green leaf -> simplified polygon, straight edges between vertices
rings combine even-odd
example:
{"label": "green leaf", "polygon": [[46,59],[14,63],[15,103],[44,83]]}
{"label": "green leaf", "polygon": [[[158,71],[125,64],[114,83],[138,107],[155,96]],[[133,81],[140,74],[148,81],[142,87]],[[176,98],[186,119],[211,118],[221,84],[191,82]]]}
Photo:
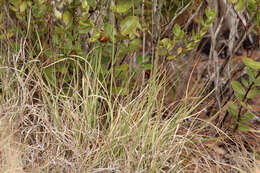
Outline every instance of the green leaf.
{"label": "green leaf", "polygon": [[0,40],[8,40],[14,35],[14,31],[13,30],[9,30],[8,32],[0,35]]}
{"label": "green leaf", "polygon": [[169,51],[170,51],[174,48],[175,44],[176,43],[168,38],[165,38],[161,40],[159,44],[161,45]]}
{"label": "green leaf", "polygon": [[135,39],[131,41],[129,45],[129,49],[132,51],[135,51],[139,49],[141,44],[141,40],[139,39]]}
{"label": "green leaf", "polygon": [[129,16],[127,17],[122,21],[120,25],[121,29],[121,31],[122,35],[126,36],[126,35],[130,34],[134,34],[132,33],[136,34],[136,30],[137,28],[141,29],[141,26],[139,22],[139,18],[135,16]]}
{"label": "green leaf", "polygon": [[12,2],[11,1],[12,5],[10,5],[10,9],[15,12],[17,12],[19,9],[17,2]]}
{"label": "green leaf", "polygon": [[246,71],[249,77],[250,84],[251,83],[255,81],[256,74],[257,75],[256,71],[251,68],[246,66]]}
{"label": "green leaf", "polygon": [[83,26],[90,27],[94,27],[94,21],[92,20],[85,19],[81,19],[79,22],[80,25]]}
{"label": "green leaf", "polygon": [[[34,16],[34,17],[38,18],[42,18],[42,16],[44,16],[47,11],[47,5],[43,4],[36,4],[38,5],[33,5],[32,9],[32,13]],[[56,8],[54,8],[54,14],[55,16],[55,12]],[[62,16],[61,14],[60,12],[60,16]],[[57,18],[56,15],[55,17]]]}
{"label": "green leaf", "polygon": [[244,0],[238,0],[240,1],[236,4],[235,8],[239,11],[243,10],[243,9],[245,5],[245,4]]}
{"label": "green leaf", "polygon": [[150,61],[150,56],[146,56],[144,60],[144,63],[146,63]]}
{"label": "green leaf", "polygon": [[251,12],[256,10],[257,9],[257,5],[255,0],[248,0],[247,5],[248,3],[248,10],[251,11]]}
{"label": "green leaf", "polygon": [[164,47],[165,47],[172,41],[168,38],[165,38],[159,41],[161,42],[158,44],[160,44]]}
{"label": "green leaf", "polygon": [[183,50],[182,47],[179,47],[177,50],[177,54],[180,55],[181,54]]}
{"label": "green leaf", "polygon": [[238,123],[238,129],[241,131],[249,131],[250,127],[247,125],[242,123]]}
{"label": "green leaf", "polygon": [[143,55],[139,54],[136,59],[137,63],[140,65],[143,63],[142,56]]}
{"label": "green leaf", "polygon": [[128,71],[129,67],[128,64],[124,64],[120,65],[116,67],[115,66],[115,70],[119,72],[124,71]]}
{"label": "green leaf", "polygon": [[213,9],[209,10],[206,10],[205,13],[209,21],[211,21],[215,18],[216,14],[215,10]]}
{"label": "green leaf", "polygon": [[247,81],[243,78],[242,77],[241,81],[243,85],[247,88],[249,87],[249,85],[248,81]]}
{"label": "green leaf", "polygon": [[124,13],[128,11],[132,6],[132,2],[128,0],[120,0],[117,5],[115,5],[111,6],[111,10],[116,13]]}
{"label": "green leaf", "polygon": [[173,33],[177,35],[179,35],[179,34],[181,31],[181,27],[177,24],[175,24],[173,28]]}
{"label": "green leaf", "polygon": [[70,12],[69,11],[65,11],[62,16],[62,19],[65,25],[67,25],[67,26],[72,23],[72,16]]}
{"label": "green leaf", "polygon": [[68,67],[64,64],[56,64],[55,67],[56,71],[62,73],[60,74],[64,74],[68,73]]}
{"label": "green leaf", "polygon": [[94,30],[91,36],[91,38],[88,38],[88,41],[91,42],[96,42],[100,36],[100,31],[96,30]]}
{"label": "green leaf", "polygon": [[79,33],[82,34],[86,34],[91,31],[91,30],[93,27],[80,26],[79,29]]}
{"label": "green leaf", "polygon": [[143,70],[150,70],[152,68],[152,64],[144,64],[140,66],[140,69]]}
{"label": "green leaf", "polygon": [[205,25],[200,31],[199,36],[200,34],[201,39],[208,31],[208,26],[205,27]]}
{"label": "green leaf", "polygon": [[252,120],[256,117],[256,115],[250,112],[247,112],[241,116],[241,122],[243,123],[244,122],[248,122]]}
{"label": "green leaf", "polygon": [[254,89],[252,90],[250,90],[247,96],[248,99],[252,99],[253,98],[260,93],[260,90]]}
{"label": "green leaf", "polygon": [[166,48],[160,47],[158,51],[158,55],[162,56],[166,56],[168,54],[168,50]]}
{"label": "green leaf", "polygon": [[177,56],[173,54],[168,56],[167,57],[168,60],[172,60],[176,59]]}
{"label": "green leaf", "polygon": [[110,24],[105,24],[104,27],[104,31],[107,36],[109,36],[110,39],[114,41],[115,41],[116,29]]}
{"label": "green leaf", "polygon": [[243,63],[247,66],[253,69],[258,70],[260,69],[260,62],[254,61],[253,59],[249,58],[243,58]]}
{"label": "green leaf", "polygon": [[143,58],[141,54],[137,56],[137,63],[140,65],[144,64],[149,62],[150,58],[150,56],[146,56],[143,62]]}
{"label": "green leaf", "polygon": [[82,4],[82,7],[83,9],[88,8],[89,8],[89,6],[87,0],[82,0],[81,4],[82,2],[81,6]]}
{"label": "green leaf", "polygon": [[208,23],[207,25],[206,22],[204,20],[202,16],[200,16],[200,23],[203,25],[201,26],[208,27]]}
{"label": "green leaf", "polygon": [[244,109],[249,110],[253,108],[248,104],[246,102],[240,101],[240,103]]}
{"label": "green leaf", "polygon": [[177,40],[182,40],[184,36],[184,31],[182,31],[180,26],[177,24],[175,24],[173,28],[173,32],[175,37],[173,37]]}
{"label": "green leaf", "polygon": [[61,19],[62,17],[62,13],[55,8],[54,10],[54,14],[57,19]]}
{"label": "green leaf", "polygon": [[199,38],[200,37],[199,34],[194,32],[194,30],[192,30],[192,40],[194,40],[194,42],[199,42],[200,41]]}
{"label": "green leaf", "polygon": [[189,42],[186,46],[187,51],[188,50],[192,50],[197,46],[196,43],[192,42]]}
{"label": "green leaf", "polygon": [[110,24],[105,24],[104,26],[104,30],[105,34],[110,36],[111,35],[113,34],[113,26]]}
{"label": "green leaf", "polygon": [[96,7],[97,2],[95,1],[97,0],[87,0],[89,6],[92,7]]}
{"label": "green leaf", "polygon": [[108,56],[102,56],[101,60],[101,64],[105,65],[106,64],[110,61],[110,57]]}
{"label": "green leaf", "polygon": [[259,77],[256,79],[255,79],[254,83],[255,81],[255,86],[260,86],[260,77]]}
{"label": "green leaf", "polygon": [[19,10],[20,8],[20,12],[24,12],[26,10],[27,6],[27,1],[23,1],[20,5]]}
{"label": "green leaf", "polygon": [[44,68],[44,73],[48,82],[54,86],[56,86],[56,83],[57,79],[55,73],[55,68],[53,67],[49,67],[45,69]]}
{"label": "green leaf", "polygon": [[234,93],[238,100],[241,102],[244,97],[244,95],[242,94],[240,94],[236,92]]}
{"label": "green leaf", "polygon": [[229,102],[228,112],[230,113],[235,117],[237,117],[238,113],[238,107],[235,103]]}
{"label": "green leaf", "polygon": [[70,4],[74,1],[72,0],[66,0],[67,3]]}
{"label": "green leaf", "polygon": [[241,82],[236,81],[232,81],[231,83],[232,87],[236,94],[237,93],[243,95],[245,94],[245,90],[241,84],[239,83]]}

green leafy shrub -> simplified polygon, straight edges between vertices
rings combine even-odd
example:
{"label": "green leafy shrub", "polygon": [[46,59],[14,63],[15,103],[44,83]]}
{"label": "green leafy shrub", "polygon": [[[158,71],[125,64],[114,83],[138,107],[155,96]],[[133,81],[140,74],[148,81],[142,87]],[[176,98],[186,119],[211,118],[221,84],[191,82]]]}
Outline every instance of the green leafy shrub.
{"label": "green leafy shrub", "polygon": [[253,119],[256,115],[252,112],[252,108],[248,102],[248,99],[252,99],[257,96],[260,92],[260,90],[256,87],[260,87],[260,62],[257,62],[252,59],[248,58],[243,58],[243,62],[246,66],[246,71],[249,78],[247,80],[244,78],[241,79],[241,82],[237,81],[232,81],[232,87],[237,100],[237,102],[230,102],[229,108],[228,110],[234,118],[235,119],[235,123],[234,130],[238,129],[242,131],[246,131],[250,129],[247,123]]}

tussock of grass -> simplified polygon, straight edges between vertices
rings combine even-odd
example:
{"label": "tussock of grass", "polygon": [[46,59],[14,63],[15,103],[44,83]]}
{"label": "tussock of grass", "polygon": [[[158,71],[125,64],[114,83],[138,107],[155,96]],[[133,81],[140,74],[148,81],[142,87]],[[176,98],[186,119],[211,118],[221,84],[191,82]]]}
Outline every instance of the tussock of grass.
{"label": "tussock of grass", "polygon": [[[250,153],[237,150],[241,145],[218,128],[209,120],[205,120],[200,118],[204,108],[198,107],[205,98],[195,92],[190,97],[177,102],[171,108],[164,104],[166,90],[167,78],[151,79],[145,87],[133,89],[129,95],[109,95],[109,87],[104,85],[99,79],[94,77],[98,73],[85,61],[90,70],[85,71],[78,67],[78,74],[83,74],[80,79],[75,72],[66,92],[59,87],[55,87],[45,79],[40,67],[38,67],[36,62],[27,62],[19,66],[14,58],[12,65],[1,64],[1,140],[0,144],[1,172],[195,172],[243,172],[254,171],[255,158]],[[220,144],[225,146],[229,151],[220,147]],[[168,108],[167,116],[164,110]],[[233,141],[233,145],[231,146],[229,141]]]}

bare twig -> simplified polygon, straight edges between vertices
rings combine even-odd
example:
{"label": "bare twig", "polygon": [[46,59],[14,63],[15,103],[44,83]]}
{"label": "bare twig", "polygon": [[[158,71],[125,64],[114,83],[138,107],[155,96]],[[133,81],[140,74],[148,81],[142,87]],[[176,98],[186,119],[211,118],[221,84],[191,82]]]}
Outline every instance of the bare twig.
{"label": "bare twig", "polygon": [[181,12],[180,10],[176,15],[175,14],[171,21],[167,24],[166,28],[162,34],[163,35],[165,35],[166,32],[168,32],[168,30],[172,28],[175,20],[176,20],[176,18],[180,16],[185,10],[186,12],[186,9],[190,6],[191,2],[189,2],[182,10],[181,8]]}
{"label": "bare twig", "polygon": [[197,8],[195,12],[189,19],[184,28],[184,29],[188,28],[188,27],[191,23],[195,16],[197,16],[204,2],[201,2],[199,6]]}

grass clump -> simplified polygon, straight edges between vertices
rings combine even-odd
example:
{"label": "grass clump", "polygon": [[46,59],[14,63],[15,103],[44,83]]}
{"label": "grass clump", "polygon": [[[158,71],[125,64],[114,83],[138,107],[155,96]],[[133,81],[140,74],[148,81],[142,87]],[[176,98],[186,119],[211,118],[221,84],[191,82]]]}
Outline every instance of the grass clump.
{"label": "grass clump", "polygon": [[[161,78],[154,78],[147,82],[146,86],[133,88],[131,93],[127,95],[110,95],[108,90],[98,78],[94,78],[96,71],[78,71],[82,78],[73,77],[66,90],[56,88],[46,80],[36,62],[27,62],[19,66],[13,61],[13,68],[2,66],[1,79],[6,79],[1,81],[1,123],[1,172],[140,172],[187,172],[197,170],[201,172],[232,171],[252,170],[253,157],[244,157],[244,153],[225,150],[236,146],[230,146],[230,141],[234,141],[230,136],[219,129],[212,123],[214,117],[208,120],[202,119],[201,115],[206,107],[199,107],[208,96],[201,97],[199,92],[194,92],[186,98],[175,102],[173,106],[165,105],[164,101],[167,96],[167,78],[162,74],[158,74]],[[229,163],[220,158],[229,151]],[[86,66],[92,69],[90,64],[86,62]]]}
{"label": "grass clump", "polygon": [[[238,114],[235,108],[230,110],[237,118],[237,122],[228,115],[226,98],[219,94],[221,90],[214,86],[219,80],[204,80],[203,73],[207,70],[211,74],[211,70],[203,67],[211,67],[211,62],[200,62],[200,52],[195,52],[197,44],[214,21],[216,14],[214,10],[206,10],[205,19],[201,19],[204,25],[191,33],[184,31],[183,23],[174,24],[168,16],[174,14],[176,21],[181,20],[189,8],[196,8],[198,15],[203,5],[186,1],[182,3],[160,2],[147,3],[141,2],[111,4],[106,1],[75,1],[71,2],[27,1],[14,1],[0,1],[0,141],[0,172],[125,172],[259,172],[259,130],[251,128],[244,132],[240,131],[234,132],[231,125],[242,120],[243,104],[239,105],[241,110]],[[233,82],[237,93],[240,93],[240,82]],[[251,73],[255,79],[252,86],[257,87],[257,74]],[[161,11],[155,11],[157,6],[163,7]],[[228,101],[235,98],[231,94]],[[168,31],[172,24],[173,32]],[[251,59],[246,62],[252,66]],[[230,94],[229,89],[223,93]],[[155,21],[162,23],[155,25]],[[245,78],[243,84],[248,83]],[[243,125],[248,125],[246,120]],[[216,69],[218,64],[214,64]]]}

